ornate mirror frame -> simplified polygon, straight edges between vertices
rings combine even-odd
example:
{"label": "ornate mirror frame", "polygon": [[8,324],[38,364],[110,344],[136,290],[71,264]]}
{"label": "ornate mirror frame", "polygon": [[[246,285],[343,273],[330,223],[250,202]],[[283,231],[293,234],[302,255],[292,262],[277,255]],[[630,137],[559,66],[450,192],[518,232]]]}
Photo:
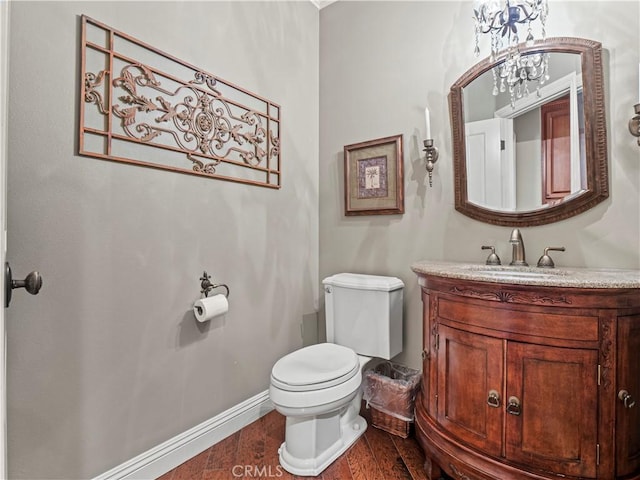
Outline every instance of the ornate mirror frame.
{"label": "ornate mirror frame", "polygon": [[581,56],[585,129],[585,145],[587,190],[576,197],[545,208],[521,212],[505,212],[484,208],[468,201],[467,186],[466,151],[463,89],[478,77],[503,61],[504,54],[491,63],[488,58],[475,65],[465,73],[452,85],[449,95],[449,105],[451,118],[454,167],[455,208],[464,215],[489,224],[525,227],[553,223],[580,214],[606,199],[609,195],[608,178],[607,144],[601,43],[581,38],[559,37],[536,42],[531,46],[520,45],[522,54],[542,52],[574,53]]}

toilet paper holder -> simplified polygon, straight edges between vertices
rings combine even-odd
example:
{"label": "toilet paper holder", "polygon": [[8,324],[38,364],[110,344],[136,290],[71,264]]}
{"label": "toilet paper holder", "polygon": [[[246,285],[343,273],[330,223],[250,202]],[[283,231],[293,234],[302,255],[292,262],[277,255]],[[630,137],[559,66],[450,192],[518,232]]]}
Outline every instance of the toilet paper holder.
{"label": "toilet paper holder", "polygon": [[211,276],[207,274],[207,272],[203,270],[203,275],[204,276],[200,277],[201,283],[201,292],[206,298],[213,289],[219,288],[223,288],[226,290],[225,297],[229,297],[230,292],[229,287],[225,284],[212,284],[210,280]]}

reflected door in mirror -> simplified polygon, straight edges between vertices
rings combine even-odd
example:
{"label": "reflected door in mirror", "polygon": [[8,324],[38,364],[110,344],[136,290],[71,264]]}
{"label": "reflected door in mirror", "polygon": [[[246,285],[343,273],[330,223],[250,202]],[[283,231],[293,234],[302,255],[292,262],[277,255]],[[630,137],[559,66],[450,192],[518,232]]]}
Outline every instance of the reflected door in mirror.
{"label": "reflected door in mirror", "polygon": [[570,120],[569,95],[546,104],[541,107],[542,127],[542,153],[543,159],[542,163],[543,171],[542,177],[543,181],[543,204],[553,204],[561,200],[572,192],[571,187],[571,157]]}
{"label": "reflected door in mirror", "polygon": [[473,181],[468,182],[468,195],[469,201],[479,206],[495,210],[506,211],[514,211],[516,206],[516,196],[515,156],[513,152],[513,120],[502,118],[494,118],[466,123],[467,169],[468,175]]}

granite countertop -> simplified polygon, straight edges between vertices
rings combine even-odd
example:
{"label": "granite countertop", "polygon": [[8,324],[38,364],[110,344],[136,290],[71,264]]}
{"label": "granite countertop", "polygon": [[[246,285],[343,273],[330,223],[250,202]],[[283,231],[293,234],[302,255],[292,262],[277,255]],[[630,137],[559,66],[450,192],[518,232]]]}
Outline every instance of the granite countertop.
{"label": "granite countertop", "polygon": [[507,284],[511,284],[577,288],[635,288],[640,289],[640,270],[560,267],[552,268],[541,268],[533,266],[522,267],[503,265],[494,266],[475,263],[432,261],[420,261],[411,265],[411,269],[417,274],[433,275],[441,277]]}

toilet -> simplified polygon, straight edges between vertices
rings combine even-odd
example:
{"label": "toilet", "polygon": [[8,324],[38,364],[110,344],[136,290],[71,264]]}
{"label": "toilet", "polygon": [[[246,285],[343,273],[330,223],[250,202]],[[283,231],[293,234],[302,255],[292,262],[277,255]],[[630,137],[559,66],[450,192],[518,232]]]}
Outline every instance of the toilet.
{"label": "toilet", "polygon": [[293,352],[278,360],[272,368],[269,393],[276,410],[286,417],[285,440],[279,450],[280,465],[291,474],[302,476],[317,476],[343,453],[363,434],[367,427],[366,421],[359,415],[362,397],[362,369],[373,358],[390,359],[402,351],[403,282],[399,278],[349,273],[340,273],[324,279],[327,343],[312,345]]}

